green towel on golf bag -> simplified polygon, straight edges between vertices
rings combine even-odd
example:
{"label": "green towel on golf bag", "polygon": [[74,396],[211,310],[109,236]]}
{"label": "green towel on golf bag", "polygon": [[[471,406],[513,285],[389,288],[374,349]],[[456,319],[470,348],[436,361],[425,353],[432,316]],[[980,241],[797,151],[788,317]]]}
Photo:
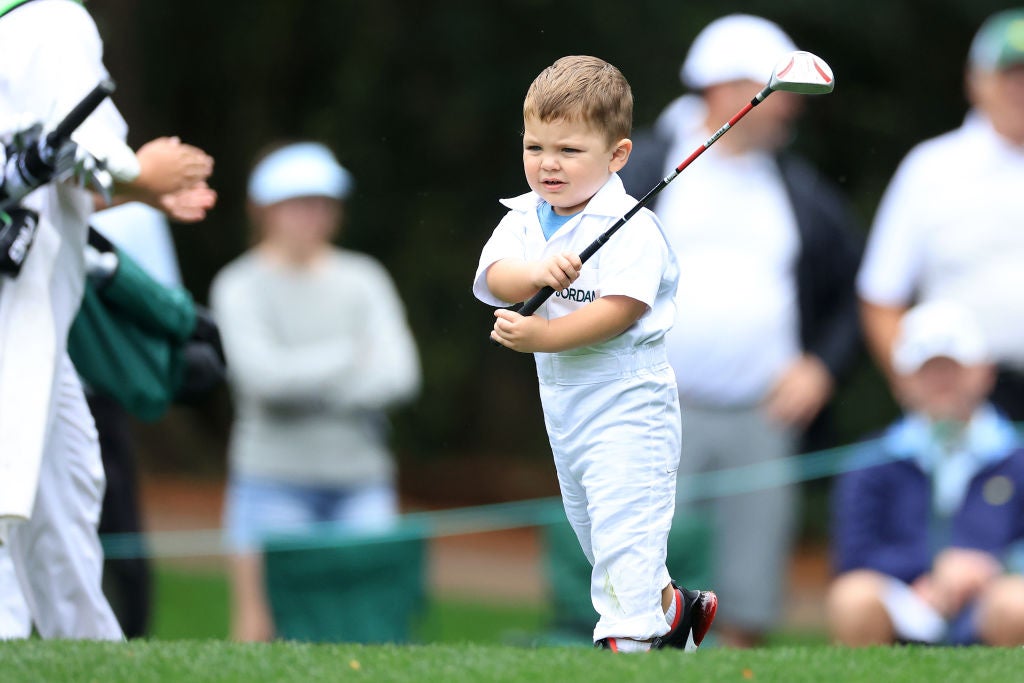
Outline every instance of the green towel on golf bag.
{"label": "green towel on golf bag", "polygon": [[90,390],[113,398],[132,414],[142,419],[153,420],[164,414],[184,383],[186,373],[185,344],[196,329],[197,311],[190,294],[182,288],[170,288],[158,283],[122,251],[114,248],[119,263],[113,274],[98,284],[91,277],[87,281],[81,307],[69,333],[68,350],[76,369]]}
{"label": "green towel on golf bag", "polygon": [[339,543],[332,545],[330,535],[314,538],[316,547],[310,547],[309,537],[296,537],[266,544],[264,553],[265,579],[277,636],[284,639],[314,642],[403,643],[413,640],[414,628],[424,613],[426,604],[425,541],[417,535],[394,534],[367,537],[365,543],[353,543],[342,537]]}

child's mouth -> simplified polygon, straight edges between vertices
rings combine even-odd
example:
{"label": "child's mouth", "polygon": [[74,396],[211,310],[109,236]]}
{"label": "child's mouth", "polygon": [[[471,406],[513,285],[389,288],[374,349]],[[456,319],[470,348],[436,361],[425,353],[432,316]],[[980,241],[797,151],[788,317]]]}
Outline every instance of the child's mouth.
{"label": "child's mouth", "polygon": [[542,181],[542,183],[546,188],[554,189],[565,185],[566,182],[552,179],[547,179]]}

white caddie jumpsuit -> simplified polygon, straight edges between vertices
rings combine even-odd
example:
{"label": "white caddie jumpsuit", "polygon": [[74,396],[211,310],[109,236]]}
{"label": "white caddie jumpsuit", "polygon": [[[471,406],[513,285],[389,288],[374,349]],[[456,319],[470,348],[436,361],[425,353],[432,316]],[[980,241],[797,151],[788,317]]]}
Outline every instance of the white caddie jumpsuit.
{"label": "white caddie jumpsuit", "polygon": [[[674,321],[674,299],[678,275],[675,260],[654,214],[643,209],[584,265],[579,278],[568,288],[555,294],[536,314],[552,319],[566,315],[602,296],[624,295],[645,303],[649,311],[623,334],[597,345],[554,354],[535,353],[544,415],[567,516],[592,567],[591,601],[600,616],[593,640],[609,637],[648,639],[669,631],[661,605],[661,590],[671,581],[665,565],[667,541],[673,515],[680,450],[681,428],[676,380],[665,353],[663,337]],[[486,304],[506,306],[486,288],[486,270],[503,257],[534,261],[559,252],[578,253],[636,203],[626,194],[617,175],[613,175],[582,211],[546,241],[536,213],[540,197],[533,192],[501,202],[510,209],[483,249],[474,284],[474,294]]]}
{"label": "white caddie jumpsuit", "polygon": [[[95,427],[78,378],[65,350],[68,330],[80,304],[85,278],[83,254],[93,201],[90,193],[67,184],[54,184],[32,192],[23,203],[41,214],[37,238],[18,278],[0,278],[0,521],[6,549],[10,554],[18,581],[8,572],[0,574],[1,605],[9,604],[11,592],[21,589],[38,632],[46,638],[122,639],[122,632],[101,589],[102,555],[97,529],[105,483]],[[53,125],[108,74],[102,64],[102,44],[93,21],[82,5],[66,0],[36,0],[0,18],[0,133],[6,136],[34,120]],[[91,137],[124,139],[127,131],[123,118],[108,99],[79,129]]]}

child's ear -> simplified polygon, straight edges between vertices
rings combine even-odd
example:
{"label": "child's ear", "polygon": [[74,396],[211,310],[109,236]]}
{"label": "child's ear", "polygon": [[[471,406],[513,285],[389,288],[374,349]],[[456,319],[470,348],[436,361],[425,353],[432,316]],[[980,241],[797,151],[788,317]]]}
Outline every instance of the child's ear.
{"label": "child's ear", "polygon": [[630,139],[624,138],[615,143],[612,153],[612,157],[609,166],[609,171],[613,173],[622,169],[625,165],[631,153],[633,144]]}

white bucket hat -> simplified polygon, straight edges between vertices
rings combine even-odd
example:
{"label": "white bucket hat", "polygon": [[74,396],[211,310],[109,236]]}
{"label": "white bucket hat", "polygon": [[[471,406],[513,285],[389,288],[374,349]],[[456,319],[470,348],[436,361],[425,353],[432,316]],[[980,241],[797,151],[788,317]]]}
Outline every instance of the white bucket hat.
{"label": "white bucket hat", "polygon": [[323,196],[341,200],[349,194],[352,184],[351,174],[339,164],[331,151],[321,143],[305,142],[289,145],[274,151],[261,160],[253,170],[248,183],[249,200],[260,207],[299,197]]}

